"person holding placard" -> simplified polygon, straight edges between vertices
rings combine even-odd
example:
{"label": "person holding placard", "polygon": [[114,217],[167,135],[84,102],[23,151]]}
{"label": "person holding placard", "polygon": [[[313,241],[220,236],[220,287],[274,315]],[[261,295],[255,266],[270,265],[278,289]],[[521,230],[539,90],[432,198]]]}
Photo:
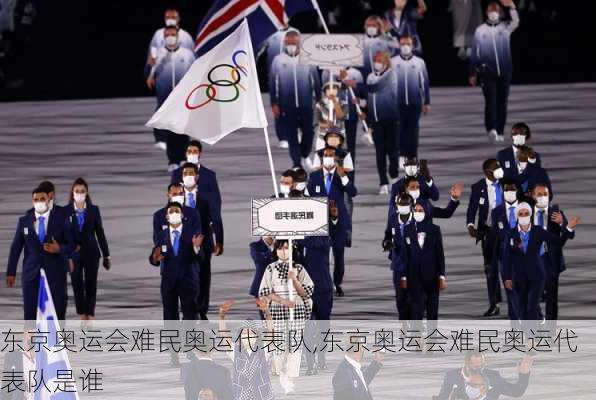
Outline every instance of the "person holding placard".
{"label": "person holding placard", "polygon": [[[284,337],[288,337],[290,331],[296,334],[296,343],[302,343],[301,337],[305,327],[305,322],[310,318],[312,311],[312,297],[314,290],[314,285],[306,269],[301,265],[293,262],[290,266],[290,248],[287,240],[277,240],[274,245],[277,260],[267,266],[259,290],[259,297],[264,298],[268,301],[273,323],[274,330],[278,332],[284,332]],[[295,391],[294,378],[299,377],[302,349],[288,342],[281,349],[276,347],[273,357],[273,370],[280,375],[280,383],[287,395]]]}

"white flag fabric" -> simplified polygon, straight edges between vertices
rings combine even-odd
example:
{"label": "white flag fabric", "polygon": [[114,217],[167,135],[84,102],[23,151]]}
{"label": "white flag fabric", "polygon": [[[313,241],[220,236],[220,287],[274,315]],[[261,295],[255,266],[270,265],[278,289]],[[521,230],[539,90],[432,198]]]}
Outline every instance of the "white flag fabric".
{"label": "white flag fabric", "polygon": [[248,24],[245,18],[236,30],[211,50],[196,60],[162,105],[155,113],[146,125],[153,128],[164,129],[181,134],[185,134],[212,145],[225,136],[242,127],[253,128],[263,128],[267,126],[267,122],[260,92],[255,62]]}
{"label": "white flag fabric", "polygon": [[[36,330],[47,335],[47,341],[35,354],[35,369],[38,385],[42,376],[45,387],[41,384],[34,393],[34,400],[80,400],[75,386],[71,381],[75,381],[75,373],[72,369],[68,357],[68,351],[64,347],[64,343],[59,343],[60,337],[57,333],[60,328],[46,274],[43,267],[40,272],[40,276],[36,322]],[[63,387],[61,391],[50,392],[57,386]]]}

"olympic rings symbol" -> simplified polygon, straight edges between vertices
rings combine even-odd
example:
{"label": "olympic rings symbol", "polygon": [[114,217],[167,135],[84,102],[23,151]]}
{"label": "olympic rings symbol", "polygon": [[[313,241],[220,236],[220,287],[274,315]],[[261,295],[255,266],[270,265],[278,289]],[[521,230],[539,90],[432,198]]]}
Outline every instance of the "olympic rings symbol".
{"label": "olympic rings symbol", "polygon": [[[238,63],[237,57],[242,54],[246,57],[247,53],[243,50],[238,50],[233,53],[231,60],[232,64],[223,63],[213,66],[209,71],[207,75],[208,83],[202,83],[192,89],[187,96],[185,103],[186,108],[190,110],[198,109],[206,105],[212,101],[221,102],[234,102],[240,97],[240,90],[247,91],[246,87],[241,83],[243,75],[248,77],[247,67]],[[227,98],[218,98],[216,87],[229,87],[234,89],[233,95]],[[191,104],[191,98],[202,88],[207,99],[197,104]],[[217,78],[217,72],[228,69],[230,74],[230,79]]]}

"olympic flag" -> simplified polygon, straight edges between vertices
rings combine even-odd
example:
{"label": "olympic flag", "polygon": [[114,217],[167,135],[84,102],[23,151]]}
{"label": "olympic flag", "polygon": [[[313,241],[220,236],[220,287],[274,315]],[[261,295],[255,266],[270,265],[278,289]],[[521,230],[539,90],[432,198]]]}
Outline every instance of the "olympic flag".
{"label": "olympic flag", "polygon": [[212,145],[234,131],[241,128],[267,128],[267,122],[260,92],[255,62],[248,24],[246,18],[234,32],[209,51],[196,60],[162,105],[145,125],[153,128],[164,129],[180,134],[186,134]]}

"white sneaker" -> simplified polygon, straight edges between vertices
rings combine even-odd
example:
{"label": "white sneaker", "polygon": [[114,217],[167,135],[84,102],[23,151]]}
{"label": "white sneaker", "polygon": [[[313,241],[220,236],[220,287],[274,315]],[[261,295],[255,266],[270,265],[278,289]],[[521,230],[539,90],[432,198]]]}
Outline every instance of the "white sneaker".
{"label": "white sneaker", "polygon": [[490,139],[495,142],[499,141],[498,138],[499,135],[495,129],[492,129],[487,133]]}
{"label": "white sneaker", "polygon": [[504,142],[504,135],[500,134],[497,134],[497,141],[500,142]]}
{"label": "white sneaker", "polygon": [[399,156],[399,162],[398,160],[399,170],[404,171],[405,169],[404,164],[405,166],[405,156]]}
{"label": "white sneaker", "polygon": [[156,142],[154,145],[155,148],[165,151],[167,150],[167,144],[164,142],[158,141],[160,142]]}
{"label": "white sneaker", "polygon": [[170,173],[179,168],[177,164],[169,164],[168,168],[168,172]]}
{"label": "white sneaker", "polygon": [[307,172],[311,172],[313,169],[313,165],[311,159],[308,157],[302,159],[302,164],[304,168]]}
{"label": "white sneaker", "polygon": [[362,136],[362,142],[366,144],[367,145],[374,145],[374,140],[370,131],[368,133],[364,133]]}
{"label": "white sneaker", "polygon": [[389,194],[388,185],[386,184],[380,186],[379,195],[385,195]]}
{"label": "white sneaker", "polygon": [[289,148],[289,144],[288,141],[284,140],[280,140],[278,144],[278,147],[282,149],[287,149]]}

